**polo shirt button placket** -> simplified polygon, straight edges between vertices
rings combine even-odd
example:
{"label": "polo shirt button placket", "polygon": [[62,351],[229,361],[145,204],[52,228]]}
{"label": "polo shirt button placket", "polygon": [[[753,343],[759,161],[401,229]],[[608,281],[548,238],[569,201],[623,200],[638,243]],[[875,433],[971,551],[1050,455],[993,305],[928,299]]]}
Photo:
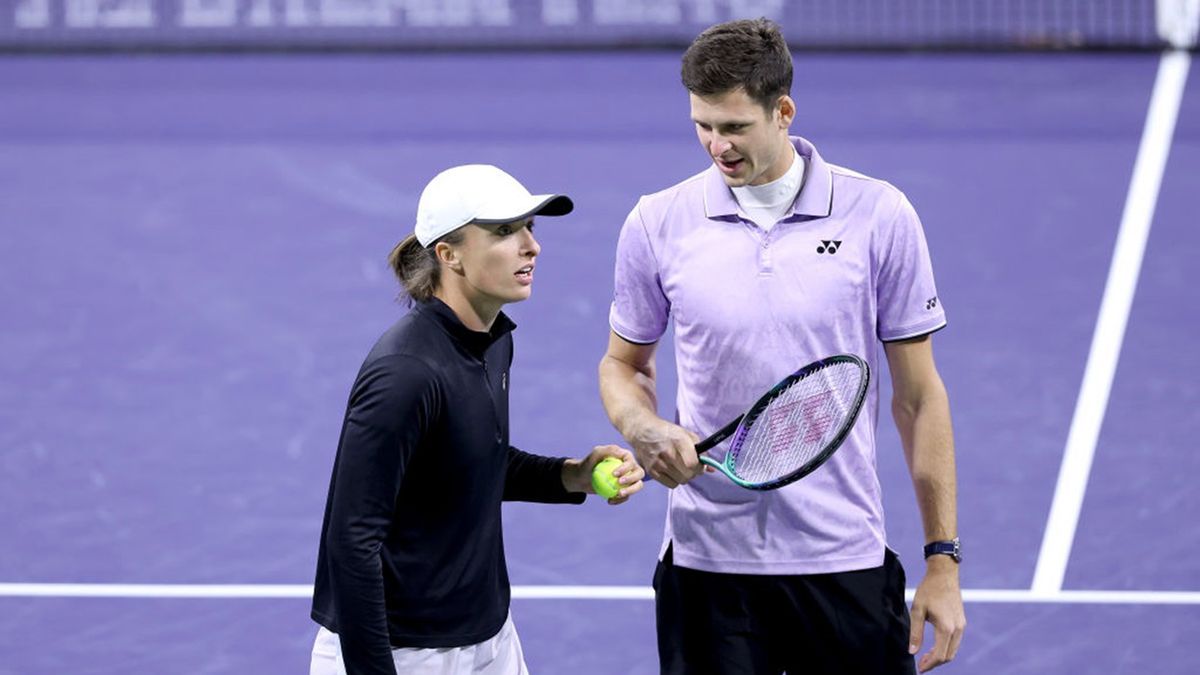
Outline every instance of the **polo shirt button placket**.
{"label": "polo shirt button placket", "polygon": [[761,240],[761,248],[759,254],[759,275],[769,275],[773,272],[769,247],[770,241],[770,232],[765,232]]}

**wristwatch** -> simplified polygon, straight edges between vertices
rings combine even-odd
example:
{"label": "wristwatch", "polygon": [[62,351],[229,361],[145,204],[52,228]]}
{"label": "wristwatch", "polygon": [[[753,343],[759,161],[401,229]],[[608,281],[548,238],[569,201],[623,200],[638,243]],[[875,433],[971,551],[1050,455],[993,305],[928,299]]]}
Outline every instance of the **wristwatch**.
{"label": "wristwatch", "polygon": [[927,560],[930,556],[937,555],[948,555],[957,563],[962,563],[961,545],[958,537],[951,540],[941,541],[934,541],[924,546],[924,556]]}

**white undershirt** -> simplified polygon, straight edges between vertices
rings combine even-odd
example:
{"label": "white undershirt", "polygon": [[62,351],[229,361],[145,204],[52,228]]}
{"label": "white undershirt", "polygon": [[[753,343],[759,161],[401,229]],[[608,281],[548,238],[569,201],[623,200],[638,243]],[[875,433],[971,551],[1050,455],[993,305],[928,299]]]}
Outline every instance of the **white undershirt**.
{"label": "white undershirt", "polygon": [[745,216],[764,230],[768,231],[789,212],[800,190],[803,181],[805,161],[793,148],[793,160],[790,167],[784,175],[774,181],[762,185],[735,187],[731,188],[738,205]]}

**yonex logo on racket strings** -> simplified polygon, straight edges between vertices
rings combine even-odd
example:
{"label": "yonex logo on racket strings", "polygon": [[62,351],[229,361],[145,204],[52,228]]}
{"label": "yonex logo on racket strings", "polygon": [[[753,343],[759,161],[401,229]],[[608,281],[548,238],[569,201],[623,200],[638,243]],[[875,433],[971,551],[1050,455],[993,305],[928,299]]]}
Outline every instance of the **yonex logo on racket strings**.
{"label": "yonex logo on racket strings", "polygon": [[835,254],[843,242],[840,240],[821,240],[821,244],[816,250],[818,254],[824,253]]}
{"label": "yonex logo on racket strings", "polygon": [[833,420],[833,396],[831,392],[824,391],[799,400],[789,401],[768,409],[767,420],[770,446],[773,452],[783,449],[797,441],[804,444],[811,444],[819,442],[828,430]]}

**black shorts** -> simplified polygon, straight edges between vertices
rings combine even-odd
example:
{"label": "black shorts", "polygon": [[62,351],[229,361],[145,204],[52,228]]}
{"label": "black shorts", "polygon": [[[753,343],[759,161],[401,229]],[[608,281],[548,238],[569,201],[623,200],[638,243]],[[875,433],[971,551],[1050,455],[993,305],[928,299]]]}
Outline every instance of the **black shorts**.
{"label": "black shorts", "polygon": [[670,547],[654,573],[659,657],[662,675],[862,675],[915,675],[915,663],[908,651],[910,619],[904,598],[905,578],[903,569],[896,555],[887,549],[882,567],[858,571],[811,575],[752,575],[712,573],[674,566]]}

